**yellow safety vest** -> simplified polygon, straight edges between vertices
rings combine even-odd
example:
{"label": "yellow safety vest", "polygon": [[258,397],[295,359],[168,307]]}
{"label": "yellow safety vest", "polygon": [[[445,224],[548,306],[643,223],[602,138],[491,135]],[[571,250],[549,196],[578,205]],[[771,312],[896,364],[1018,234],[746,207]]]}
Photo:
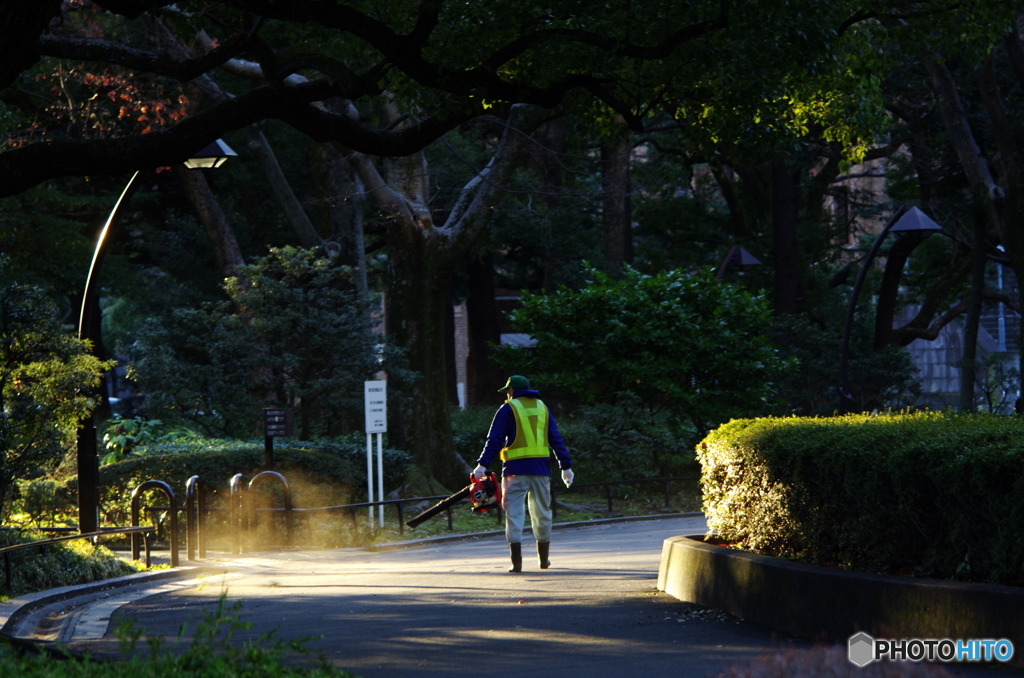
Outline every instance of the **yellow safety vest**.
{"label": "yellow safety vest", "polygon": [[508,402],[512,408],[516,425],[516,435],[512,445],[501,450],[500,456],[503,461],[526,458],[548,457],[550,453],[548,441],[548,410],[541,400],[533,398],[514,398]]}

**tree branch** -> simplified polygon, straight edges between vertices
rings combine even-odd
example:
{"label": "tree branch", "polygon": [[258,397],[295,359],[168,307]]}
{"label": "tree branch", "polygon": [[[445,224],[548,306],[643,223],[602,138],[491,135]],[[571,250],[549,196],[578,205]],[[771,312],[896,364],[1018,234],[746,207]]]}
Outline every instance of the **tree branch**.
{"label": "tree branch", "polygon": [[511,108],[506,129],[494,154],[486,167],[463,188],[445,223],[440,232],[450,238],[455,245],[455,258],[457,261],[470,246],[483,225],[487,223],[507,181],[518,164],[529,137],[543,119],[544,113],[538,106],[516,105]]}
{"label": "tree branch", "polygon": [[166,54],[158,54],[135,49],[123,44],[100,40],[42,35],[39,39],[39,48],[42,55],[58,58],[92,61],[114,64],[137,70],[142,70],[182,81],[189,81],[221,65],[250,47],[253,39],[244,34],[233,38],[222,45],[199,57],[180,60]]}
{"label": "tree branch", "polygon": [[483,112],[463,110],[444,118],[428,118],[414,125],[386,132],[365,127],[345,116],[313,107],[310,103],[337,96],[348,98],[346,91],[321,80],[297,86],[265,85],[201,111],[173,126],[149,134],[113,139],[59,140],[19,147],[0,153],[0,196],[14,195],[52,177],[123,174],[138,170],[182,163],[198,150],[229,132],[268,118],[280,119],[319,142],[337,141],[359,152],[387,156],[405,156],[417,152],[449,130]]}
{"label": "tree branch", "polygon": [[893,343],[901,346],[905,346],[917,339],[932,341],[937,338],[941,329],[958,317],[967,312],[968,304],[968,299],[963,298],[938,319],[935,323],[924,328],[910,323],[892,332]]}

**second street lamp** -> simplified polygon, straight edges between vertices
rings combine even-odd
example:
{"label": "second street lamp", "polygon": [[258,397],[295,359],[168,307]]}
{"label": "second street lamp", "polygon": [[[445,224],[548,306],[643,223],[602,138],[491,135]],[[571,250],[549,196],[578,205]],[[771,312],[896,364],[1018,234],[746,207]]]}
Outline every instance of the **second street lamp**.
{"label": "second street lamp", "polygon": [[842,340],[839,397],[839,414],[846,414],[852,411],[853,400],[849,379],[849,363],[850,341],[854,317],[859,294],[871,265],[888,232],[918,237],[918,243],[931,234],[942,230],[942,227],[916,207],[909,207],[902,205],[893,215],[879,234],[861,268],[860,274],[852,291],[847,312]]}

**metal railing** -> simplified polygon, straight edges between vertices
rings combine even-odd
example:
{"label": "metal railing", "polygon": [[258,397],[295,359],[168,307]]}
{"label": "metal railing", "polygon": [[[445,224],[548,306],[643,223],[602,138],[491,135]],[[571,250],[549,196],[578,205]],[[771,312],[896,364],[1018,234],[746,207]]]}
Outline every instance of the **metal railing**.
{"label": "metal railing", "polygon": [[142,533],[144,537],[147,568],[151,565],[151,557],[150,534],[156,528],[132,526],[134,527],[125,527],[105,528],[100,531],[82,534],[76,534],[23,543],[0,548],[0,553],[3,557],[6,590],[9,596],[13,589],[13,561],[12,554],[17,551],[32,548],[40,548],[44,554],[49,546],[56,543],[81,539],[91,539],[114,534],[129,534],[134,538],[135,534]]}

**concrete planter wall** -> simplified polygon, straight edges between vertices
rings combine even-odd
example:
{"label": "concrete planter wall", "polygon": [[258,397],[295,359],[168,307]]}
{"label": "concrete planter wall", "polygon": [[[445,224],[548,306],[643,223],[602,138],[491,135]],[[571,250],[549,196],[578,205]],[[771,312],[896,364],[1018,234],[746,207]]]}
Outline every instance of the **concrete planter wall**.
{"label": "concrete planter wall", "polygon": [[681,600],[721,610],[794,636],[843,644],[859,630],[878,638],[1010,639],[1016,648],[1011,665],[1024,666],[1024,589],[1010,587],[868,574],[806,565],[731,549],[704,542],[702,535],[673,537],[664,542],[657,588]]}

